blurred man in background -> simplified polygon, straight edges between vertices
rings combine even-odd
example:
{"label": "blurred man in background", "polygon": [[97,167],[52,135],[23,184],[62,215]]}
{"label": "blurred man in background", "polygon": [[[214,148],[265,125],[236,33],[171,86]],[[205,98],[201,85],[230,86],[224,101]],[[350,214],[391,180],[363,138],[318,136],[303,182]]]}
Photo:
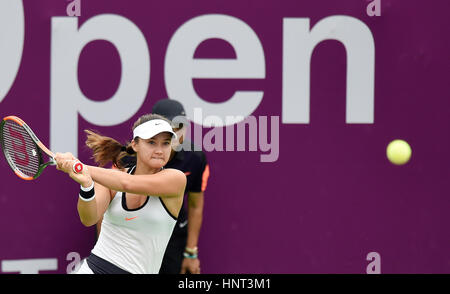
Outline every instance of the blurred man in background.
{"label": "blurred man in background", "polygon": [[153,106],[152,113],[159,114],[164,116],[173,122],[173,130],[177,133],[179,140],[178,144],[185,146],[189,146],[191,148],[173,148],[168,162],[165,167],[178,169],[184,172],[187,178],[187,183],[185,193],[187,196],[187,215],[185,210],[186,205],[185,200],[179,214],[177,222],[165,253],[160,271],[161,274],[167,274],[190,273],[195,274],[200,273],[200,261],[198,257],[198,242],[202,221],[204,202],[204,192],[206,188],[209,175],[209,168],[204,151],[195,151],[192,142],[185,142],[186,125],[174,122],[174,118],[185,118],[185,110],[181,103],[175,100],[169,99],[164,99],[159,101]]}

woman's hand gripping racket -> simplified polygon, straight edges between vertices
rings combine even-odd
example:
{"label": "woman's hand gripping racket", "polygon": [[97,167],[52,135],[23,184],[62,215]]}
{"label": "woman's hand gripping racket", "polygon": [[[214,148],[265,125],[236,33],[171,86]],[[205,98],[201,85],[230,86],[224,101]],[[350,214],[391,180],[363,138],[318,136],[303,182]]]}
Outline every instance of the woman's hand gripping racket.
{"label": "woman's hand gripping racket", "polygon": [[[4,155],[10,167],[12,168],[16,175],[25,180],[32,180],[37,178],[48,165],[56,165],[55,156],[53,152],[43,145],[28,125],[22,120],[14,115],[3,118],[0,124],[0,144]],[[80,173],[83,169],[82,163],[78,161],[74,163],[72,168],[75,173]],[[44,162],[43,152],[50,157],[49,161]]]}

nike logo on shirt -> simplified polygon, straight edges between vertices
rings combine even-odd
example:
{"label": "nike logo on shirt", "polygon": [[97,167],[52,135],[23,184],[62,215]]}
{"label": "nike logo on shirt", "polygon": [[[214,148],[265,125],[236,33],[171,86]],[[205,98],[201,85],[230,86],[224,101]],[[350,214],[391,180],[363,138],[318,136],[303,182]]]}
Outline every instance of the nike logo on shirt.
{"label": "nike logo on shirt", "polygon": [[136,218],[137,218],[137,216],[135,217],[129,218],[125,217],[125,220],[128,221],[132,220]]}

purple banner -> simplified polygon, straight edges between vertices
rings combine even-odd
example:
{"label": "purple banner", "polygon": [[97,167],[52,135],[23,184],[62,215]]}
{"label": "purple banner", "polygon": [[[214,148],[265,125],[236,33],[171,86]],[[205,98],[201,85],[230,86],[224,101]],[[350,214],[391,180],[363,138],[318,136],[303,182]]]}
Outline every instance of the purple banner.
{"label": "purple banner", "polygon": [[[131,139],[131,126],[139,116],[149,112],[156,101],[169,97],[183,102],[190,122],[189,137],[206,152],[211,173],[205,193],[205,205],[199,247],[202,273],[450,273],[450,236],[446,231],[450,222],[449,153],[450,98],[447,86],[450,66],[448,33],[450,1],[438,0],[426,4],[422,1],[359,0],[343,1],[324,0],[240,1],[125,1],[1,0],[0,5],[0,116],[16,115],[29,124],[41,141],[55,152],[72,152],[85,162],[93,165],[90,152],[84,145],[86,129],[92,129],[125,143]],[[37,180],[24,181],[15,176],[2,156],[0,163],[0,260],[2,273],[66,273],[79,259],[87,256],[95,244],[95,229],[82,226],[76,210],[78,184],[50,165]],[[412,147],[412,156],[405,165],[394,165],[386,158],[386,146],[395,139],[405,140]]]}

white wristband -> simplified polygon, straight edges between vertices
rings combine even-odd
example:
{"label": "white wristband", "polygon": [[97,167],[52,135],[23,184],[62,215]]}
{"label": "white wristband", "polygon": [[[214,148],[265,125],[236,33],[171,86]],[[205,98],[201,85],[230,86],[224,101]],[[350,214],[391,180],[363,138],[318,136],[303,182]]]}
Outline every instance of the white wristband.
{"label": "white wristband", "polygon": [[86,188],[80,185],[80,189],[79,196],[80,199],[86,202],[92,201],[95,197],[94,182],[94,180],[90,186]]}
{"label": "white wristband", "polygon": [[86,188],[81,185],[80,184],[80,189],[85,192],[89,191],[94,188],[94,181],[92,181],[92,184],[88,187]]}
{"label": "white wristband", "polygon": [[93,196],[90,198],[87,199],[83,198],[80,194],[79,197],[82,201],[87,202],[94,200],[95,198],[95,193],[94,196]]}

